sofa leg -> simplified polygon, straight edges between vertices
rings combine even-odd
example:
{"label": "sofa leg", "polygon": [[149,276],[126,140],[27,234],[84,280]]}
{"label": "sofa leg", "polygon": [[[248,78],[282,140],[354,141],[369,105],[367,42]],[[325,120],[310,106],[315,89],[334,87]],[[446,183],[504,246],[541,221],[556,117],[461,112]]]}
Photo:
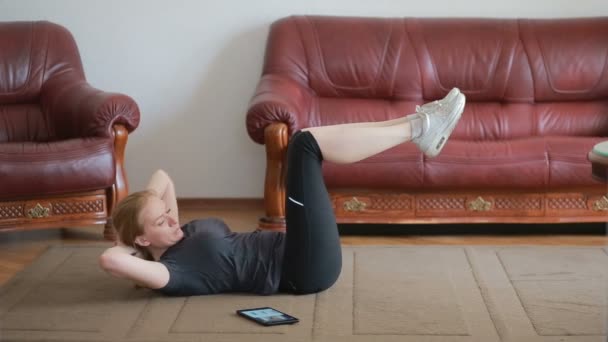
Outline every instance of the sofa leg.
{"label": "sofa leg", "polygon": [[259,222],[259,228],[266,230],[276,230],[281,231],[285,230],[285,212],[284,208],[285,196],[285,161],[288,142],[289,137],[287,125],[283,123],[275,123],[266,127],[265,132],[266,159],[267,163],[266,168],[264,195],[265,217],[261,218]]}
{"label": "sofa leg", "polygon": [[124,167],[124,158],[125,150],[128,138],[128,130],[122,125],[113,125],[115,156],[115,187],[114,202],[112,208],[119,202],[128,195],[128,184],[126,174]]}
{"label": "sofa leg", "polygon": [[274,218],[270,217],[263,217],[259,219],[258,226],[260,230],[269,231],[279,231],[284,232],[286,229],[286,223],[284,217],[278,217]]}
{"label": "sofa leg", "polygon": [[104,238],[113,242],[116,238],[116,232],[112,224],[111,215],[116,205],[124,198],[128,195],[128,186],[126,174],[124,167],[124,154],[126,145],[128,138],[128,132],[123,125],[114,125],[113,129],[115,156],[115,182],[112,187],[107,190],[107,219],[104,230]]}

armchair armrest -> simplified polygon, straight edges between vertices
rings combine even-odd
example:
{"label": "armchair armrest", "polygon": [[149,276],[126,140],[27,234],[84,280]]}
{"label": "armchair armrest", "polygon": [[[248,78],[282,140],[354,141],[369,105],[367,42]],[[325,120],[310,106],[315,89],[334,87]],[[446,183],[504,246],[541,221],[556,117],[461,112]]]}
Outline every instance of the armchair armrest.
{"label": "armchair armrest", "polygon": [[54,126],[57,136],[67,138],[89,136],[112,137],[112,125],[121,123],[130,133],[138,126],[140,118],[139,108],[132,98],[124,94],[105,92],[92,87],[85,81],[78,81],[48,82],[41,90],[41,101],[43,110]]}
{"label": "armchair armrest", "polygon": [[263,144],[264,140],[265,128],[271,124],[281,122],[286,124],[290,135],[299,129],[303,128],[303,124],[308,122],[313,94],[311,90],[288,78],[277,75],[267,74],[262,77],[256,89],[256,91],[250,103],[246,119],[247,131],[251,138],[258,143]]}

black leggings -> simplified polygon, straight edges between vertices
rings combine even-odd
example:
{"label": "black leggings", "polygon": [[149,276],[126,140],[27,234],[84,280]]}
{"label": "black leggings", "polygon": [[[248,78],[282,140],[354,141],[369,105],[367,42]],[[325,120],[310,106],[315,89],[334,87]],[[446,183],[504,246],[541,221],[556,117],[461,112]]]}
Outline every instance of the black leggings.
{"label": "black leggings", "polygon": [[322,172],[322,156],[321,151],[313,135],[308,132],[297,131],[292,137],[288,146],[287,157],[286,192],[286,241],[281,280],[279,290],[283,292],[302,294],[319,292],[331,287],[339,277],[342,265],[342,255],[338,229],[330,199],[324,183]]}

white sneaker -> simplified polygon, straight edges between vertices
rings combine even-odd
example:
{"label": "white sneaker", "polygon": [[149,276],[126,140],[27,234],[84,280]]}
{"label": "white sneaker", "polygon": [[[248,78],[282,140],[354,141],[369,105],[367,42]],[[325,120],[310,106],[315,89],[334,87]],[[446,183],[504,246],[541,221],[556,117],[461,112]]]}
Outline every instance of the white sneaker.
{"label": "white sneaker", "polygon": [[459,89],[455,87],[442,99],[434,101],[424,104],[421,106],[417,105],[416,108],[416,112],[424,111],[425,112],[433,111],[437,110],[440,106],[446,105],[453,101],[457,96],[457,95],[461,93]]}
{"label": "white sneaker", "polygon": [[423,121],[423,125],[422,132],[420,136],[412,140],[427,157],[434,157],[438,155],[444,146],[460,118],[464,109],[466,99],[463,94],[459,93],[450,100],[452,101],[443,102],[439,105],[429,106],[425,107],[424,105],[418,108],[416,113]]}

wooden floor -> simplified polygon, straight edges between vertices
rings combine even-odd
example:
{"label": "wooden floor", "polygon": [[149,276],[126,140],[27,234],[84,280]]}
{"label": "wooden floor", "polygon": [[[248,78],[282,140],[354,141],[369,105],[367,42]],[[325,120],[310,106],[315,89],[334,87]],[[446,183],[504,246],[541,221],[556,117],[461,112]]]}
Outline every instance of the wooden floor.
{"label": "wooden floor", "polygon": [[[345,227],[341,228],[341,240],[344,245],[452,245],[560,245],[596,246],[607,245],[608,239],[601,224],[591,232],[579,233],[576,229],[564,232],[560,229],[545,231],[538,233],[530,233],[528,228],[514,229],[504,233],[501,228],[495,232],[485,230],[483,225],[479,225],[469,230],[460,228],[442,233],[442,228],[432,226],[410,230],[408,226],[394,226],[390,228],[376,229],[372,227],[359,228]],[[112,246],[111,242],[105,241],[102,236],[103,226],[92,226],[75,229],[53,229],[0,233],[0,285],[4,283],[34,260],[49,246],[61,244],[92,244]],[[180,211],[180,222],[184,223],[195,218],[208,217],[218,217],[226,221],[233,231],[245,232],[255,230],[257,219],[263,214],[259,208],[249,209],[237,208],[239,209],[189,209]]]}

